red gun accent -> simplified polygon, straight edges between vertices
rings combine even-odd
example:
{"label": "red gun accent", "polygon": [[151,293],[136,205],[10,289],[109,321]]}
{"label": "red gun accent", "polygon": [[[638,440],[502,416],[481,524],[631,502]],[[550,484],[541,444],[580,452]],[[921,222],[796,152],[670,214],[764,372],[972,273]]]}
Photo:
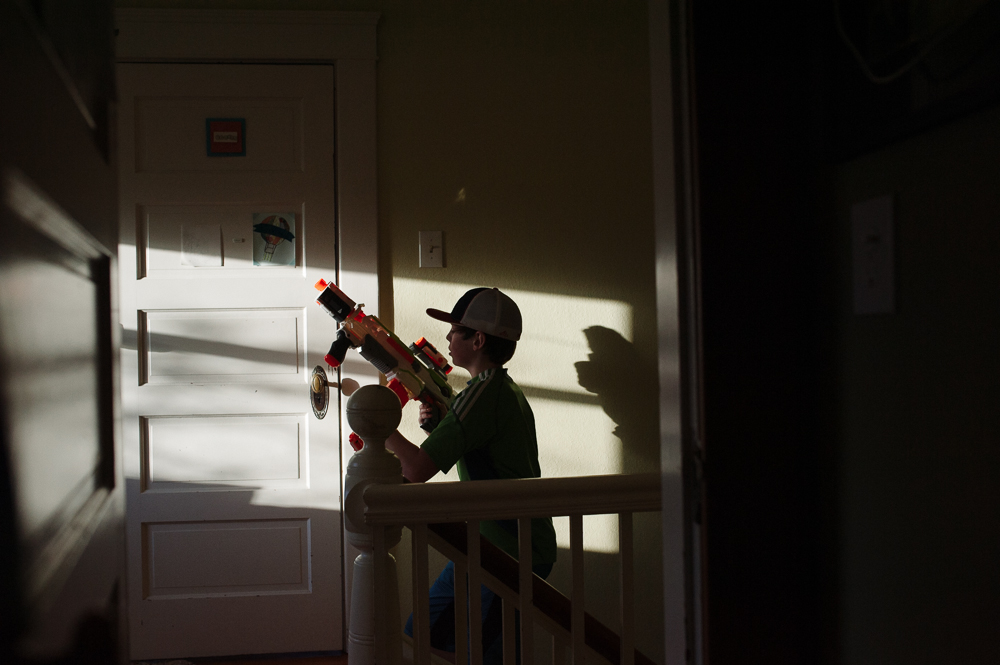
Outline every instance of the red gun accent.
{"label": "red gun accent", "polygon": [[353,432],[351,432],[349,436],[349,442],[355,452],[359,452],[363,447],[364,443],[360,436]]}
{"label": "red gun accent", "polygon": [[387,387],[391,389],[396,394],[400,401],[402,406],[406,405],[410,398],[403,384],[397,379],[394,378],[388,382]]}
{"label": "red gun accent", "polygon": [[414,345],[420,349],[433,364],[440,369],[447,375],[452,371],[452,367],[443,356],[425,337],[421,337]]}

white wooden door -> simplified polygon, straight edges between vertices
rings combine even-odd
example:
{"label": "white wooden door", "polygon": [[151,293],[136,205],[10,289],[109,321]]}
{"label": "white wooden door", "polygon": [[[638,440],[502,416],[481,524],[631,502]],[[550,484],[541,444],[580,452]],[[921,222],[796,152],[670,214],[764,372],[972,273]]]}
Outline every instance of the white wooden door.
{"label": "white wooden door", "polygon": [[335,277],[334,72],[331,66],[119,64],[121,209],[121,317],[124,328],[122,374],[124,458],[127,480],[130,645],[133,659],[335,650],[343,648],[339,430],[336,392],[329,418],[316,419],[309,402],[308,378],[335,334],[335,323],[315,305],[314,282]]}

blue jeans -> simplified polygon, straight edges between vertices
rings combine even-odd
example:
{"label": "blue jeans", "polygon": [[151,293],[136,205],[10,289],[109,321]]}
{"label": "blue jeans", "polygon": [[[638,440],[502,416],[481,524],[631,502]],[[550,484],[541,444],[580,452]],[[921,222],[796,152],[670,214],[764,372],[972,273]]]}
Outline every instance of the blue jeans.
{"label": "blue jeans", "polygon": [[[430,622],[430,641],[433,648],[447,652],[455,653],[455,604],[454,563],[449,561],[429,590]],[[502,608],[501,599],[483,584],[481,591],[482,641],[484,665],[495,665],[503,662],[502,639]],[[551,571],[553,564],[537,564],[532,567],[534,573],[545,579]],[[413,618],[411,614],[406,623],[404,631],[408,636],[413,636]],[[519,612],[515,618],[519,620]]]}

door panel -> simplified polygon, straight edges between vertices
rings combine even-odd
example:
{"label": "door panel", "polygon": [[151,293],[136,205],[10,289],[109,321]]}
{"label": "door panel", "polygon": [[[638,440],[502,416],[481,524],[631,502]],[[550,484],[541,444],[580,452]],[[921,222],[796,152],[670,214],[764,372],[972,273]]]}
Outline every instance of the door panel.
{"label": "door panel", "polygon": [[307,489],[307,479],[303,463],[307,452],[304,444],[306,420],[302,414],[267,415],[255,414],[219,417],[191,415],[187,416],[145,417],[141,419],[142,452],[141,487],[148,492],[184,491],[193,483],[206,484],[206,490],[240,486],[264,489],[294,488]]}
{"label": "door panel", "polygon": [[197,381],[216,383],[241,382],[300,383],[304,371],[305,353],[303,336],[306,313],[305,309],[206,309],[182,310],[142,310],[138,312],[140,336],[143,345],[139,350],[145,360],[145,371],[140,373],[140,383],[181,384]]}
{"label": "door panel", "polygon": [[[303,98],[274,99],[266,98],[234,98],[226,105],[220,104],[217,96],[196,98],[144,97],[136,101],[136,150],[135,169],[137,173],[174,172],[300,172],[305,170],[304,157]],[[215,117],[231,117],[227,112],[238,110],[242,117],[252,117],[253,149],[238,160],[207,156],[204,134],[187,131],[191,127],[204,127],[206,120]]]}
{"label": "door panel", "polygon": [[[140,225],[139,232],[141,252],[138,269],[141,277],[149,277],[155,280],[188,278],[190,272],[196,269],[200,273],[215,272],[217,277],[241,278],[253,277],[253,243],[245,222],[254,212],[254,207],[231,205],[196,206],[147,206],[139,213]],[[304,210],[295,210],[296,202],[284,201],[265,202],[268,209],[295,211],[299,219],[304,218]],[[292,242],[297,256],[302,256],[301,236],[297,236]],[[268,269],[287,272],[295,268],[271,265]],[[181,246],[181,256],[177,257],[176,248]]]}
{"label": "door panel", "polygon": [[[124,444],[127,482],[131,655],[138,659],[335,650],[343,647],[339,431],[336,416],[318,421],[311,412],[307,382],[312,366],[323,363],[324,345],[335,335],[335,323],[315,307],[312,283],[335,272],[334,92],[332,66],[120,64],[122,176],[122,278]],[[210,118],[242,120],[244,155],[210,156]]]}
{"label": "door panel", "polygon": [[[309,578],[308,544],[310,525],[308,520],[300,519],[285,520],[149,524],[144,528],[143,545],[148,557],[145,596],[154,599],[205,597],[254,596],[308,592]],[[253,560],[240,555],[248,549],[257,553]]]}

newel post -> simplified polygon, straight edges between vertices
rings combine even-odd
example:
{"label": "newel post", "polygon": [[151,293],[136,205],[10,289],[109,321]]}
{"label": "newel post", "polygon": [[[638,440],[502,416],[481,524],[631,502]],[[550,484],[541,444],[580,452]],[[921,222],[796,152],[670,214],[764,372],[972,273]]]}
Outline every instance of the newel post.
{"label": "newel post", "polygon": [[[362,552],[354,561],[348,644],[348,665],[375,665],[377,652],[387,657],[388,663],[379,659],[378,665],[388,665],[401,662],[401,623],[395,562],[390,553],[379,568],[388,572],[385,586],[388,595],[385,599],[386,616],[376,618],[373,529],[364,522],[365,503],[362,495],[370,484],[401,484],[403,480],[400,461],[384,447],[386,438],[396,430],[401,418],[401,407],[398,397],[389,389],[376,384],[360,387],[350,398],[346,407],[348,424],[364,441],[364,447],[352,456],[347,466],[345,486],[345,527],[349,542]],[[385,551],[400,541],[402,527],[385,529]],[[383,622],[381,634],[388,636],[385,645],[375,645],[375,620]]]}

